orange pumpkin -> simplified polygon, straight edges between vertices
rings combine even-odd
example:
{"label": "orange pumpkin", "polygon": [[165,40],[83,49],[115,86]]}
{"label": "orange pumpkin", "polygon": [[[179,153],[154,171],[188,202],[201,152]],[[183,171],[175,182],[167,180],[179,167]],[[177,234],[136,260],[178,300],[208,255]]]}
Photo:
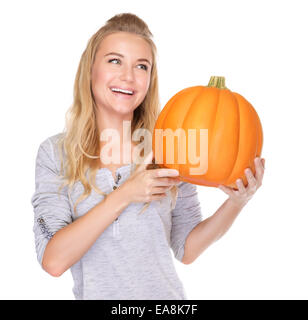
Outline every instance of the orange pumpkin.
{"label": "orange pumpkin", "polygon": [[[255,175],[254,157],[261,157],[263,141],[263,135],[261,123],[257,113],[251,104],[241,95],[226,88],[224,77],[211,77],[208,86],[196,86],[183,89],[172,97],[167,103],[161,112],[156,122],[152,142],[155,161],[160,167],[176,169],[180,172],[180,180],[195,184],[214,187],[222,184],[237,190],[236,179],[241,178],[247,187],[247,181],[244,170],[249,167]],[[159,135],[155,136],[155,132],[165,132],[169,128],[174,133],[179,128],[183,135],[174,139],[173,145],[167,142],[166,136]],[[195,159],[199,156],[201,161],[201,152],[208,157],[203,165],[204,172],[197,173],[201,163],[192,163],[191,159]],[[196,145],[189,149],[189,129],[194,129],[196,134]],[[206,141],[201,138],[201,129],[206,129],[207,134]],[[167,154],[170,150],[174,155],[173,162],[168,159]]]}

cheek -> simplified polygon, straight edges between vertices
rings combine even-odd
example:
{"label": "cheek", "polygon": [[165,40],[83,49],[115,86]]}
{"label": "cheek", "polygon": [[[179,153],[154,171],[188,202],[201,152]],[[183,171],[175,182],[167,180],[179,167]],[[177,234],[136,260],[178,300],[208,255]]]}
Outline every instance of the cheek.
{"label": "cheek", "polygon": [[140,87],[141,89],[142,87],[142,91],[145,93],[143,94],[146,94],[150,85],[150,76],[148,75],[146,75],[141,78],[140,79],[140,83],[139,81]]}
{"label": "cheek", "polygon": [[92,75],[92,89],[95,95],[96,94],[100,94],[100,93],[106,86],[110,81],[110,76],[108,76],[108,73],[103,71],[101,68],[100,70],[96,70]]}
{"label": "cheek", "polygon": [[104,72],[104,70],[102,69],[98,70],[95,70],[97,71],[93,72],[92,82],[95,83],[103,83],[107,81],[108,73]]}

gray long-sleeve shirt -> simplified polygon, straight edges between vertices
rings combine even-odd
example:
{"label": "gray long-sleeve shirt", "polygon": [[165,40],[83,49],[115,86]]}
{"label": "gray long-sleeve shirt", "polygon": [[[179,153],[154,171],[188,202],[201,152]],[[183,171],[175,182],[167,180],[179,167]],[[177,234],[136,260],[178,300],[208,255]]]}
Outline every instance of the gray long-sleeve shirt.
{"label": "gray long-sleeve shirt", "polygon": [[[118,219],[108,226],[82,258],[70,268],[74,282],[73,293],[77,300],[92,300],[96,299],[105,300],[154,300],[187,299],[185,290],[177,274],[171,252],[171,248],[175,257],[179,262],[183,259],[185,241],[189,233],[202,219],[201,211],[196,186],[182,181],[178,186],[179,192],[175,207],[172,211],[171,204],[170,190],[162,201],[152,201],[143,214],[138,215],[144,204],[139,202],[132,203],[123,210]],[[46,139],[40,144],[36,158],[35,181],[35,191],[31,199],[34,212],[34,224],[33,228],[37,258],[41,266],[44,252],[48,242],[56,232],[85,214],[105,197],[92,190],[89,197],[80,202],[77,206],[77,217],[73,212],[73,206],[77,199],[83,192],[83,186],[80,181],[75,182],[72,192],[68,192],[68,187],[62,188],[59,197],[57,193],[59,185],[63,182],[59,178],[60,166],[60,159],[55,143],[62,132]],[[101,190],[108,194],[123,183],[130,175],[131,163],[116,170],[117,181],[115,181],[110,170],[106,168],[99,169],[96,178],[96,183]]]}

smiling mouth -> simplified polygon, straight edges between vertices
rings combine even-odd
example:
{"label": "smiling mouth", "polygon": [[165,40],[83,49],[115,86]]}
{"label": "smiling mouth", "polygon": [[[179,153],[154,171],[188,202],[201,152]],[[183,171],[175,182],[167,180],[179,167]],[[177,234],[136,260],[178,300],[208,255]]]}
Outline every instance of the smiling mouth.
{"label": "smiling mouth", "polygon": [[111,90],[117,92],[121,92],[132,95],[135,91],[131,88],[127,88],[115,87],[110,87]]}
{"label": "smiling mouth", "polygon": [[135,95],[135,93],[134,90],[132,94],[127,92],[119,91],[115,91],[110,88],[110,90],[115,96],[125,98],[129,98]]}

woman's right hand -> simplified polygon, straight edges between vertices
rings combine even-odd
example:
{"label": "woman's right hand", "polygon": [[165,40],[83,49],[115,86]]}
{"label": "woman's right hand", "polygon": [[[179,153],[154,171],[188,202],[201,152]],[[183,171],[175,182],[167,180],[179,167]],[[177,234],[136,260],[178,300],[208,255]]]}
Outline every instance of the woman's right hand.
{"label": "woman's right hand", "polygon": [[132,175],[125,181],[121,187],[129,201],[130,202],[149,202],[154,200],[158,200],[166,196],[166,191],[175,185],[179,184],[182,181],[178,178],[179,174],[178,170],[173,169],[159,168],[147,170],[147,166],[152,163],[153,155],[153,150],[152,152],[145,158],[143,162]]}

